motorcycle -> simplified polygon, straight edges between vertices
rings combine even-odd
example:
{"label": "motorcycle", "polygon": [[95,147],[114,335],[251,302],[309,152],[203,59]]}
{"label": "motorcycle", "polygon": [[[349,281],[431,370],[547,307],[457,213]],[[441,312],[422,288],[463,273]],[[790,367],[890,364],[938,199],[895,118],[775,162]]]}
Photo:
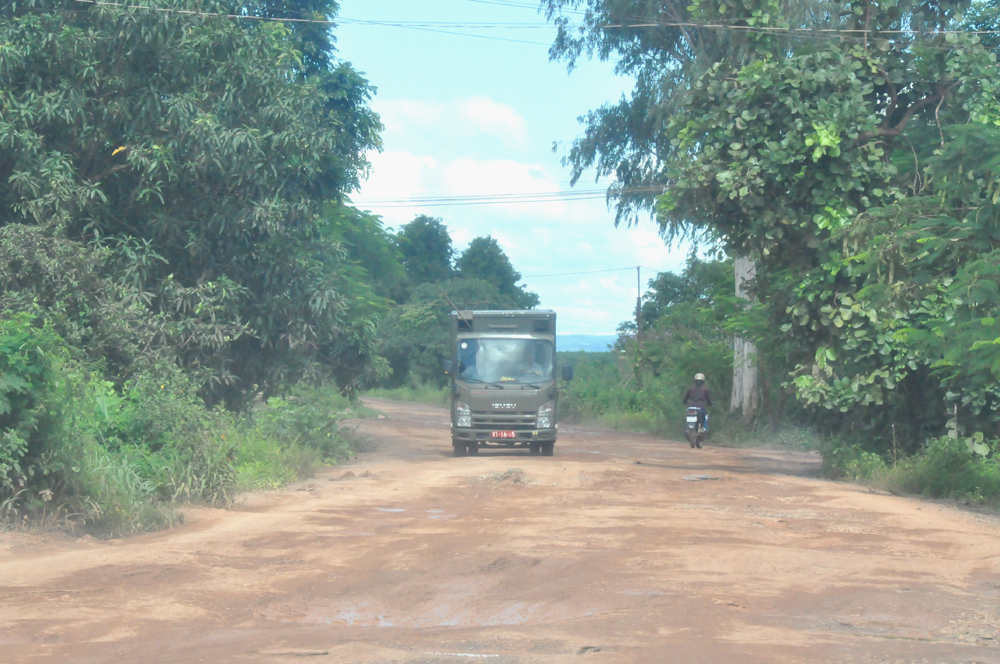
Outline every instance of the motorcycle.
{"label": "motorcycle", "polygon": [[705,410],[697,407],[689,406],[686,412],[686,424],[685,435],[692,448],[702,448],[703,442],[707,435],[704,418],[707,414]]}

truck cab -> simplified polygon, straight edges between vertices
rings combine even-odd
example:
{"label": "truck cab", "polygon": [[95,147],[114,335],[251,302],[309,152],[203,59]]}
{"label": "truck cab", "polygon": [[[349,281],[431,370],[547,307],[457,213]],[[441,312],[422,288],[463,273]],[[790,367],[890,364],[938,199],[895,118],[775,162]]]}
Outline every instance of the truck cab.
{"label": "truck cab", "polygon": [[[533,454],[553,455],[557,431],[558,396],[556,350],[556,313],[548,310],[525,311],[456,311],[451,314],[451,359],[444,364],[451,383],[451,429],[455,456],[475,454],[483,447],[528,447]],[[564,367],[564,377],[568,381],[572,376],[572,367]]]}

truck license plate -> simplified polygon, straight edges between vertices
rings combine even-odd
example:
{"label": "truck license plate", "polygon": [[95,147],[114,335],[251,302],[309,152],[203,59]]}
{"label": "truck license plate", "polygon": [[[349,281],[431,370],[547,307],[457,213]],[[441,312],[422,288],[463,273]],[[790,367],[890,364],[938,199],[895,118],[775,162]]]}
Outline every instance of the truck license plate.
{"label": "truck license plate", "polygon": [[509,439],[515,438],[516,435],[514,431],[491,431],[491,437],[496,438],[511,438]]}

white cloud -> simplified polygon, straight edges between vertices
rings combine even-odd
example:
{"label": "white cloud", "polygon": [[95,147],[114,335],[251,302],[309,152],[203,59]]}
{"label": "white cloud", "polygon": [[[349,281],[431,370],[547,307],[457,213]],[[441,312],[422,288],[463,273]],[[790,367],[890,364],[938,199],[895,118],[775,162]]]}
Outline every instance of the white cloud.
{"label": "white cloud", "polygon": [[[364,204],[375,200],[506,194],[545,194],[567,190],[567,175],[546,147],[528,145],[528,124],[513,108],[484,97],[466,97],[438,103],[401,99],[375,102],[387,127],[384,138],[388,152],[371,156],[374,171],[357,198],[358,207],[371,209],[383,217],[387,225],[397,227],[423,213],[442,218],[451,232],[455,249],[462,251],[475,236],[493,235],[524,278],[525,285],[541,297],[541,306],[559,312],[561,333],[613,334],[620,322],[633,317],[636,294],[635,267],[616,272],[548,277],[542,275],[605,270],[642,264],[642,290],[656,270],[675,270],[682,266],[688,247],[666,248],[655,224],[647,221],[637,226],[617,228],[604,199],[521,203],[444,206],[414,203],[392,208]],[[583,181],[576,189],[600,189],[603,185]],[[511,150],[511,144],[523,140],[526,148]]]}
{"label": "white cloud", "polygon": [[524,142],[527,135],[527,123],[524,117],[510,105],[498,102],[486,96],[456,97],[443,104],[407,99],[382,100],[377,98],[373,103],[373,107],[380,115],[388,133],[407,135],[419,132],[429,132],[429,135],[439,140],[446,138],[470,138],[480,135],[492,136],[507,141]]}
{"label": "white cloud", "polygon": [[527,124],[525,118],[512,107],[483,96],[476,96],[459,100],[456,106],[457,116],[465,121],[471,127],[475,127],[478,131],[504,139],[525,140],[527,133]]}
{"label": "white cloud", "polygon": [[463,157],[443,162],[430,156],[395,151],[368,155],[374,169],[356,200],[357,205],[382,215],[391,226],[406,223],[417,214],[479,216],[488,208],[492,214],[503,216],[559,218],[565,216],[567,205],[564,201],[503,202],[457,207],[423,205],[418,201],[402,206],[392,202],[401,199],[479,195],[500,196],[511,194],[545,194],[558,192],[561,185],[540,165],[509,160],[479,160]]}

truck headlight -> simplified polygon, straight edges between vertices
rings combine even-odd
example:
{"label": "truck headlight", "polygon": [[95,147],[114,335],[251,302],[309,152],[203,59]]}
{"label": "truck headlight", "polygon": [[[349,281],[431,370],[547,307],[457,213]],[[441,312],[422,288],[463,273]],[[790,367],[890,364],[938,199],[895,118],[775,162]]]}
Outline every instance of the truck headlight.
{"label": "truck headlight", "polygon": [[463,402],[457,401],[455,404],[456,422],[456,426],[462,428],[469,428],[472,426],[471,413],[470,407]]}
{"label": "truck headlight", "polygon": [[538,429],[545,429],[552,428],[553,417],[554,413],[554,402],[549,402],[539,407],[536,425]]}

